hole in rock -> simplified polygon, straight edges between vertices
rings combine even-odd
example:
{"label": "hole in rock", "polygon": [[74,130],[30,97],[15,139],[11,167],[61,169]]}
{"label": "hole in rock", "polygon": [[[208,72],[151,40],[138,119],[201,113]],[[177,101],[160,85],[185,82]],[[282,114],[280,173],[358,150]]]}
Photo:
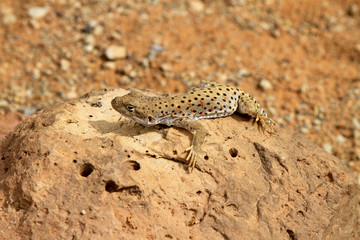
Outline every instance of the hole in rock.
{"label": "hole in rock", "polygon": [[77,160],[75,159],[74,158],[73,163],[77,163]]}
{"label": "hole in rock", "polygon": [[204,157],[205,160],[208,160],[209,158],[206,154]]}
{"label": "hole in rock", "polygon": [[327,175],[328,178],[330,182],[333,182],[334,181],[334,177],[332,173],[330,171]]}
{"label": "hole in rock", "polygon": [[84,177],[88,177],[93,171],[94,170],[94,166],[91,164],[87,163],[83,165],[80,172],[80,175]]}
{"label": "hole in rock", "polygon": [[288,229],[286,230],[291,240],[295,240],[296,239],[295,234],[292,230]]}
{"label": "hole in rock", "polygon": [[238,153],[238,150],[234,148],[230,148],[229,151],[229,152],[232,158],[233,156],[233,158],[237,157]]}
{"label": "hole in rock", "polygon": [[133,170],[137,171],[138,170],[141,168],[139,163],[135,161],[131,160],[129,161],[126,162],[126,163],[129,167],[130,168]]}
{"label": "hole in rock", "polygon": [[107,182],[105,186],[105,189],[106,191],[111,193],[114,192],[118,191],[119,186],[113,181],[111,180]]}

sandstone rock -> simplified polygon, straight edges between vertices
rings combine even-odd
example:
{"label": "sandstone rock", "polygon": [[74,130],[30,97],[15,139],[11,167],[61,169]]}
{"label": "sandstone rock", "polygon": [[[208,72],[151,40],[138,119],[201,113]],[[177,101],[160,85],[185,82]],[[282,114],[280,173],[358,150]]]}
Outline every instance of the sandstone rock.
{"label": "sandstone rock", "polygon": [[359,221],[360,217],[359,196],[359,187],[352,176],[339,160],[297,133],[277,128],[275,135],[264,134],[246,118],[236,115],[227,118],[200,120],[209,132],[203,147],[203,152],[194,171],[190,174],[182,161],[186,155],[185,150],[190,144],[192,135],[186,131],[178,128],[157,126],[145,128],[120,115],[111,108],[110,101],[116,96],[126,94],[123,89],[94,92],[80,99],[58,104],[29,117],[5,138],[0,149],[0,235],[6,239],[360,239]]}

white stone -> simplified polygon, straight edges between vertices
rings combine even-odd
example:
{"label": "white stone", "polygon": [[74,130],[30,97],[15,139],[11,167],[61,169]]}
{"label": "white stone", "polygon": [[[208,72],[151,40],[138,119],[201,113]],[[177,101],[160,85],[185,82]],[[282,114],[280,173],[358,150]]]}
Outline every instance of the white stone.
{"label": "white stone", "polygon": [[264,90],[269,90],[273,89],[273,87],[270,81],[266,80],[267,79],[262,79],[260,82],[260,88]]}
{"label": "white stone", "polygon": [[32,18],[38,19],[43,17],[48,13],[50,9],[47,7],[31,7],[28,11],[28,15]]}
{"label": "white stone", "polygon": [[122,59],[126,57],[127,55],[127,51],[125,47],[123,46],[115,45],[111,45],[106,49],[105,54],[106,57],[111,60]]}
{"label": "white stone", "polygon": [[325,143],[322,145],[323,149],[324,149],[331,154],[332,154],[333,147],[332,146],[330,143]]}
{"label": "white stone", "polygon": [[65,59],[61,59],[60,62],[61,71],[62,69],[64,72],[68,71],[70,66],[70,62],[69,61]]}
{"label": "white stone", "polygon": [[191,11],[196,12],[202,12],[204,10],[205,6],[203,2],[197,0],[193,0],[189,2],[189,7]]}
{"label": "white stone", "polygon": [[117,67],[116,66],[115,62],[110,61],[106,61],[108,62],[103,63],[103,68],[106,69],[113,70]]}
{"label": "white stone", "polygon": [[345,143],[347,140],[348,139],[343,136],[344,135],[338,134],[336,137],[337,142],[341,145]]}

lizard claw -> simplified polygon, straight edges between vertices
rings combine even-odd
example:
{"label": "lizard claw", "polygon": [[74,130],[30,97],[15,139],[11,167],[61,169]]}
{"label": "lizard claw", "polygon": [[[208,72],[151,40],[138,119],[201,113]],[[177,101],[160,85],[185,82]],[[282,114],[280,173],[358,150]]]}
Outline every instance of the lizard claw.
{"label": "lizard claw", "polygon": [[193,146],[191,146],[185,150],[190,152],[189,153],[186,158],[186,160],[188,163],[189,170],[191,173],[194,168],[196,163],[196,159],[198,154],[193,148]]}
{"label": "lizard claw", "polygon": [[263,131],[264,131],[266,126],[269,126],[270,130],[270,133],[273,133],[274,131],[273,126],[277,125],[276,124],[274,121],[266,116],[262,115],[257,115],[255,121],[256,122],[260,122],[260,125]]}

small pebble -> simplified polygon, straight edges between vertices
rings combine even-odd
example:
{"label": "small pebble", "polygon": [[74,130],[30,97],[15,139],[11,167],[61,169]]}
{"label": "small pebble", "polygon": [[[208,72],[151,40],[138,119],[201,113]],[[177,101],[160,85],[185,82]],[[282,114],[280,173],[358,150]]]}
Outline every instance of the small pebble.
{"label": "small pebble", "polygon": [[305,83],[301,86],[300,90],[302,93],[306,93],[307,92],[309,88],[309,84]]}
{"label": "small pebble", "polygon": [[81,215],[85,215],[86,213],[85,209],[84,211],[83,209],[80,213]]}
{"label": "small pebble", "polygon": [[156,44],[153,44],[151,48],[151,50],[158,52],[160,52],[164,51],[164,47],[161,46]]}
{"label": "small pebble", "polygon": [[322,121],[319,119],[314,119],[312,124],[315,126],[317,126],[321,125]]}
{"label": "small pebble", "polygon": [[8,106],[10,104],[6,101],[8,100],[2,99],[0,99],[0,108],[4,108]]}
{"label": "small pebble", "polygon": [[143,58],[141,61],[141,63],[144,68],[148,68],[150,66],[150,62],[148,58]]}
{"label": "small pebble", "polygon": [[40,27],[40,25],[38,21],[34,19],[31,19],[30,22],[30,26],[34,29],[39,29]]}
{"label": "small pebble", "polygon": [[105,52],[105,56],[110,60],[122,59],[126,57],[127,55],[127,51],[125,47],[123,46],[116,45],[112,45],[108,47]]}
{"label": "small pebble", "polygon": [[260,88],[263,90],[269,90],[273,89],[273,87],[270,81],[266,80],[267,79],[262,79],[259,84]]}
{"label": "small pebble", "polygon": [[69,61],[65,59],[61,59],[60,62],[61,71],[62,69],[65,73],[66,72],[68,71],[70,66],[70,62]]}
{"label": "small pebble", "polygon": [[104,63],[103,62],[103,67],[104,69],[115,70],[116,66],[115,62],[108,61]]}
{"label": "small pebble", "polygon": [[359,9],[357,5],[353,4],[349,6],[347,12],[348,15],[351,16],[355,16],[359,11]]}
{"label": "small pebble", "polygon": [[87,35],[84,40],[84,42],[88,45],[95,45],[96,41],[94,36],[92,35]]}
{"label": "small pebble", "polygon": [[95,35],[99,36],[100,35],[103,33],[104,29],[101,25],[97,25],[94,29],[93,31]]}
{"label": "small pebble", "polygon": [[40,70],[38,68],[34,68],[36,69],[33,69],[32,73],[32,77],[36,80],[39,80],[41,76]]}
{"label": "small pebble", "polygon": [[161,70],[166,72],[167,70],[167,72],[172,70],[172,66],[169,64],[165,63],[163,64],[162,64],[160,68],[161,68]]}
{"label": "small pebble", "polygon": [[204,3],[201,1],[197,0],[193,0],[189,2],[189,8],[192,12],[196,12],[198,13],[203,11],[205,7]]}
{"label": "small pebble", "polygon": [[250,77],[252,74],[246,69],[242,69],[237,73],[237,77],[241,78],[244,77]]}
{"label": "small pebble", "polygon": [[29,115],[28,116],[33,114],[38,110],[35,108],[26,108],[23,110],[23,114],[25,115]]}
{"label": "small pebble", "polygon": [[305,134],[309,133],[309,129],[305,127],[301,127],[300,130],[300,132]]}
{"label": "small pebble", "polygon": [[31,18],[38,19],[43,17],[48,13],[50,9],[47,7],[32,7],[28,10],[28,14]]}
{"label": "small pebble", "polygon": [[129,77],[125,75],[126,76],[122,76],[118,82],[120,85],[127,85],[131,83],[131,81],[130,77]]}
{"label": "small pebble", "polygon": [[337,143],[341,145],[345,143],[347,140],[343,135],[339,134],[336,136],[336,141],[339,142]]}
{"label": "small pebble", "polygon": [[323,149],[324,149],[331,154],[332,154],[333,148],[333,146],[329,143],[325,143],[322,145]]}
{"label": "small pebble", "polygon": [[359,121],[355,118],[353,118],[352,121],[354,129],[357,129],[355,130],[360,129],[360,125]]}
{"label": "small pebble", "polygon": [[85,45],[84,47],[84,51],[88,53],[91,53],[94,49],[94,45],[92,45],[88,44],[90,45]]}
{"label": "small pebble", "polygon": [[90,20],[89,19],[88,26],[94,28],[98,23],[98,21],[94,19]]}
{"label": "small pebble", "polygon": [[131,70],[128,75],[129,77],[133,79],[133,78],[137,77],[138,73],[137,75],[137,71],[133,70]]}
{"label": "small pebble", "polygon": [[290,122],[292,122],[294,118],[294,116],[289,114],[286,114],[284,117],[285,121]]}
{"label": "small pebble", "polygon": [[276,29],[271,29],[270,32],[271,36],[274,36],[272,37],[277,38],[281,36],[281,34],[280,30]]}
{"label": "small pebble", "polygon": [[2,19],[2,23],[5,25],[9,25],[15,23],[17,19],[16,15],[13,14],[13,12],[12,8],[6,7],[7,6],[2,6],[2,10],[1,8],[0,13],[3,15]]}

